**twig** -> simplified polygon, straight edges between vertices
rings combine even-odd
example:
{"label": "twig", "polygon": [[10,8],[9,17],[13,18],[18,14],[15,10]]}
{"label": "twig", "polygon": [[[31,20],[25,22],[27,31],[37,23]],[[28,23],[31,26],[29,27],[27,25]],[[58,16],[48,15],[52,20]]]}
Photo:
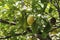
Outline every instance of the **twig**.
{"label": "twig", "polygon": [[16,25],[17,24],[13,22],[9,22],[5,20],[1,19],[0,18],[0,22],[3,23],[12,25]]}
{"label": "twig", "polygon": [[60,28],[60,26],[59,26],[55,28],[54,28],[48,32],[51,32],[59,28]]}

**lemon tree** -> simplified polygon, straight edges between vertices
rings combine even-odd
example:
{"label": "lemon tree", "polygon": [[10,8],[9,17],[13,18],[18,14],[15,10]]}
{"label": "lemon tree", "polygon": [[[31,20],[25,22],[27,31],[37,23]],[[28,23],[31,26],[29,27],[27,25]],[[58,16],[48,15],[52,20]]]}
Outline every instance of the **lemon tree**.
{"label": "lemon tree", "polygon": [[60,40],[60,0],[0,0],[0,40]]}

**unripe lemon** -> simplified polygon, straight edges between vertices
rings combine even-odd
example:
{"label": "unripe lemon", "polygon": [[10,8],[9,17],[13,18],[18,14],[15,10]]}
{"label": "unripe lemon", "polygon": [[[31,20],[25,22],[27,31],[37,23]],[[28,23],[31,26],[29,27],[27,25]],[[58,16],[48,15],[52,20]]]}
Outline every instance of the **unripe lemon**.
{"label": "unripe lemon", "polygon": [[33,15],[29,15],[27,18],[27,21],[28,25],[32,25],[34,22],[34,16]]}

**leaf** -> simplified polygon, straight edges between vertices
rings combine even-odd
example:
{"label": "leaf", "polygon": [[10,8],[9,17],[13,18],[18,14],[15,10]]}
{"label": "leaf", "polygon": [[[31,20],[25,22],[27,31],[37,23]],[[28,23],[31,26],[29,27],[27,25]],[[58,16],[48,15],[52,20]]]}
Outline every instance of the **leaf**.
{"label": "leaf", "polygon": [[6,3],[4,6],[5,9],[10,9],[8,5]]}
{"label": "leaf", "polygon": [[42,35],[41,35],[44,40],[46,38],[48,34],[44,32],[43,31]]}
{"label": "leaf", "polygon": [[32,31],[34,34],[37,33],[38,29],[38,24],[36,24],[36,21],[35,21],[32,26]]}
{"label": "leaf", "polygon": [[43,19],[45,22],[45,26],[47,27],[44,28],[44,32],[49,33],[50,29],[51,31],[51,26],[49,22],[44,19]]}
{"label": "leaf", "polygon": [[48,2],[48,0],[41,0],[42,3]]}

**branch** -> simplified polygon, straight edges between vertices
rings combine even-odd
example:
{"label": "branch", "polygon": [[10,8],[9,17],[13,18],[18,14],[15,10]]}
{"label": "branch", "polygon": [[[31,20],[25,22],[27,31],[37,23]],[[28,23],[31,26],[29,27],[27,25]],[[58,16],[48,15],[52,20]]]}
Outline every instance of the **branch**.
{"label": "branch", "polygon": [[0,18],[0,22],[3,23],[12,25],[16,25],[17,24],[13,22],[9,22],[5,20],[1,19]]}
{"label": "branch", "polygon": [[56,26],[58,27],[54,28],[48,32],[51,32],[59,28],[60,28],[60,26]]}

